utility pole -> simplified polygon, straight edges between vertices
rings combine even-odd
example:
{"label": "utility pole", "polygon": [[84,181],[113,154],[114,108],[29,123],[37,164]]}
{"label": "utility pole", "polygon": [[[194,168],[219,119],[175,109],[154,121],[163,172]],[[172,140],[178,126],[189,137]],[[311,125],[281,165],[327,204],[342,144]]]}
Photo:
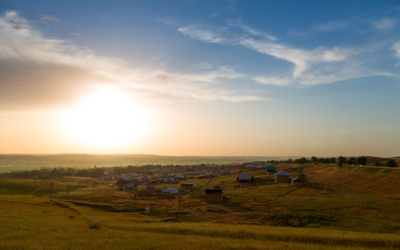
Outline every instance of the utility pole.
{"label": "utility pole", "polygon": [[179,207],[179,214],[181,214],[181,205],[180,201],[181,197],[179,195],[178,199]]}
{"label": "utility pole", "polygon": [[36,182],[36,177],[34,180],[33,194],[33,200],[34,198],[35,192],[36,188],[35,190]]}
{"label": "utility pole", "polygon": [[327,187],[329,183],[329,182],[328,180],[327,184],[324,189],[323,194],[324,194]]}
{"label": "utility pole", "polygon": [[343,186],[344,182],[342,180],[342,199],[343,197]]}
{"label": "utility pole", "polygon": [[51,186],[50,193],[50,203],[52,200],[52,196],[54,183],[53,181]]}

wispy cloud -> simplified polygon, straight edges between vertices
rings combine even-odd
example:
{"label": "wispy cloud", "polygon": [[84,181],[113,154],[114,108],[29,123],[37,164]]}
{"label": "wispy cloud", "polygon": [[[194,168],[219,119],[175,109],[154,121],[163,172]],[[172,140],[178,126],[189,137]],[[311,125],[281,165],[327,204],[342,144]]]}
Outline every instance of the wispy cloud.
{"label": "wispy cloud", "polygon": [[246,77],[227,66],[218,67],[214,70],[202,69],[200,73],[171,72],[165,69],[151,67],[135,68],[125,60],[100,56],[89,49],[78,46],[66,40],[46,38],[41,32],[30,26],[28,22],[19,16],[17,12],[8,12],[0,18],[0,78],[0,110],[16,108],[24,109],[47,108],[57,108],[68,105],[89,92],[98,85],[105,84],[112,84],[144,96],[150,95],[156,98],[160,97],[190,99],[210,101],[217,100],[236,102],[241,101],[266,100],[266,98],[254,95],[248,95],[228,89],[223,86],[230,80]]}
{"label": "wispy cloud", "polygon": [[[397,76],[397,73],[369,67],[368,65],[372,65],[371,61],[376,62],[376,58],[371,57],[371,52],[378,51],[385,47],[390,46],[390,41],[381,42],[355,47],[334,46],[330,48],[324,47],[318,47],[314,49],[302,49],[287,45],[283,43],[279,43],[275,37],[268,37],[267,33],[263,33],[244,24],[240,20],[235,22],[227,21],[228,27],[240,27],[243,32],[233,32],[225,27],[219,27],[219,28],[196,25],[185,26],[178,29],[182,33],[196,39],[211,43],[217,43],[244,46],[257,52],[290,62],[294,65],[293,71],[285,75],[273,76],[257,76],[252,78],[257,82],[263,84],[284,86],[293,83],[298,83],[304,85],[310,85],[333,82],[373,75]],[[346,26],[347,24],[343,22],[333,22],[328,24],[317,26],[321,30],[331,30]],[[397,45],[392,48],[397,51]],[[260,39],[262,37],[269,39]]]}
{"label": "wispy cloud", "polygon": [[61,20],[55,16],[51,15],[49,15],[41,14],[41,18],[38,20],[45,21],[50,21],[61,22]]}
{"label": "wispy cloud", "polygon": [[228,20],[227,23],[229,26],[238,27],[244,31],[245,32],[255,36],[258,36],[266,38],[270,40],[276,41],[277,39],[277,38],[265,32],[262,32],[249,26],[242,23],[241,19],[237,19],[239,20]]}
{"label": "wispy cloud", "polygon": [[78,36],[83,36],[81,33],[71,32],[70,33],[71,35]]}
{"label": "wispy cloud", "polygon": [[211,30],[202,28],[196,25],[189,25],[191,26],[186,26],[178,28],[178,32],[179,31],[184,34],[190,36],[191,38],[201,40],[210,43],[223,43],[225,39],[218,33]]}
{"label": "wispy cloud", "polygon": [[395,55],[400,58],[400,42],[398,42],[394,44],[392,48],[395,52]]}
{"label": "wispy cloud", "polygon": [[349,22],[343,21],[334,21],[330,22],[324,23],[314,25],[313,29],[317,32],[326,32],[339,31],[344,29],[348,27],[349,26]]}
{"label": "wispy cloud", "polygon": [[396,19],[385,18],[379,21],[373,22],[372,23],[372,24],[376,29],[381,30],[389,30],[395,27],[397,21],[396,20]]}
{"label": "wispy cloud", "polygon": [[172,18],[174,17],[169,16],[167,17],[165,17],[156,19],[157,22],[163,23],[169,25],[175,23],[174,19]]}

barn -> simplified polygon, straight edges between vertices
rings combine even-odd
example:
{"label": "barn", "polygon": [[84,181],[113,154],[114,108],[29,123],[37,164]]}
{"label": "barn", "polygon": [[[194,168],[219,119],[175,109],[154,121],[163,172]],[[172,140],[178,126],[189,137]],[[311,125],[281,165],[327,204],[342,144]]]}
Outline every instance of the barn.
{"label": "barn", "polygon": [[275,182],[278,183],[290,183],[290,173],[285,171],[281,171],[275,174]]}
{"label": "barn", "polygon": [[221,188],[215,188],[213,189],[205,189],[205,196],[204,201],[207,202],[218,202],[223,201],[223,193]]}

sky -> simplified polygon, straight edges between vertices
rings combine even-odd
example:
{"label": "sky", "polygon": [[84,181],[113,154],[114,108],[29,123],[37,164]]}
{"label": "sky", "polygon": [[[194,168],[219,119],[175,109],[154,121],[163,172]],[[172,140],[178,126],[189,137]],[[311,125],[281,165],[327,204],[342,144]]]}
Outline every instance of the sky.
{"label": "sky", "polygon": [[144,154],[198,156],[353,156],[368,155],[389,157],[400,156],[400,3],[396,1],[275,1],[207,0],[123,1],[37,1],[1,0],[0,5],[0,154],[47,154],[70,153],[111,154]]}

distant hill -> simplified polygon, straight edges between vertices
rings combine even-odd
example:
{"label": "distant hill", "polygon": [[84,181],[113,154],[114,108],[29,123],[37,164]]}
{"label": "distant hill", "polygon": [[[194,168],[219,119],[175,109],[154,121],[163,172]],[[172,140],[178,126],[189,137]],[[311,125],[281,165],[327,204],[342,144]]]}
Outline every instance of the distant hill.
{"label": "distant hill", "polygon": [[177,165],[212,164],[216,164],[239,163],[255,161],[282,160],[286,160],[289,158],[295,159],[299,157],[290,156],[286,157],[248,156],[167,156],[136,154],[117,154],[113,155],[109,154],[94,155],[86,154],[60,154],[56,155],[0,155],[0,173],[21,170],[31,170],[43,168],[49,168],[60,167],[67,168],[71,167],[82,168],[88,168],[94,166],[103,167],[137,165],[145,165],[149,164],[160,165],[167,165],[172,164]]}

